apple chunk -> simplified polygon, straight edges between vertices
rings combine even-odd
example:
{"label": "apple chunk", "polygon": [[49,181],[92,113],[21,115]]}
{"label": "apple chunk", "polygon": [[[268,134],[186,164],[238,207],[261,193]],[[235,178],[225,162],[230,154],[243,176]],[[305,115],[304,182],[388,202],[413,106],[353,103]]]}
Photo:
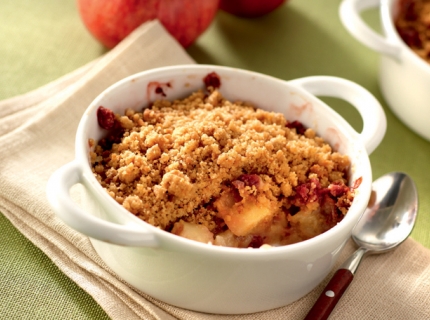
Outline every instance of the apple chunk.
{"label": "apple chunk", "polygon": [[277,208],[263,194],[257,196],[251,195],[244,196],[241,201],[235,203],[235,198],[234,189],[223,193],[219,199],[215,201],[214,205],[218,211],[218,216],[222,218],[232,233],[237,236],[245,236],[254,233],[260,232],[269,227]]}
{"label": "apple chunk", "polygon": [[187,222],[181,220],[175,223],[171,233],[188,239],[204,243],[213,243],[214,235],[209,230],[206,226]]}
{"label": "apple chunk", "polygon": [[251,242],[254,236],[250,235],[242,237],[235,236],[231,231],[232,230],[227,230],[215,236],[214,245],[228,247],[243,248],[247,248]]}

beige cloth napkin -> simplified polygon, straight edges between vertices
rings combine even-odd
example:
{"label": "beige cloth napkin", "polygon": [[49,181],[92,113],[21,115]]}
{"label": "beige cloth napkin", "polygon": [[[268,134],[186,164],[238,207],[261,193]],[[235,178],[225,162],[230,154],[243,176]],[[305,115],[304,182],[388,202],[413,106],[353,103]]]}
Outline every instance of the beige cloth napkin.
{"label": "beige cloth napkin", "polygon": [[[302,319],[319,295],[329,277],[317,288],[299,301],[281,308],[255,314],[230,316],[204,314],[181,309],[156,300],[133,288],[119,278],[101,261],[87,238],[66,226],[53,214],[46,200],[45,189],[48,178],[54,170],[74,158],[74,137],[79,120],[89,103],[102,91],[111,84],[128,75],[155,67],[194,62],[156,20],[142,26],[115,48],[102,57],[52,83],[25,95],[0,102],[0,143],[2,150],[0,161],[0,210],[13,224],[20,231],[47,255],[61,270],[94,298],[112,319],[259,319]],[[370,256],[363,261],[353,282],[332,314],[331,319],[430,319],[430,251],[409,238],[403,245],[393,252],[378,256]],[[341,255],[339,264],[356,248],[350,240]]]}

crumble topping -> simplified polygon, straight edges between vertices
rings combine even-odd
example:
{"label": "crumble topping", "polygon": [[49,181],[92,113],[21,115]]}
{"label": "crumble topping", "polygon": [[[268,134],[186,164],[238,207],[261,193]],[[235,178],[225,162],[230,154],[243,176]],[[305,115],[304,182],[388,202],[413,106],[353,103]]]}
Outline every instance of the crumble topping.
{"label": "crumble topping", "polygon": [[347,171],[350,165],[349,158],[336,152],[310,128],[306,128],[299,122],[286,120],[283,114],[265,111],[241,101],[232,102],[225,99],[216,88],[210,86],[207,92],[200,90],[181,100],[170,101],[158,99],[151,107],[139,112],[127,108],[124,115],[115,114],[107,108],[99,107],[98,117],[106,117],[109,121],[98,120],[101,127],[108,122],[109,135],[97,142],[89,141],[95,147],[90,156],[93,173],[112,198],[133,214],[147,222],[162,229],[187,238],[216,245],[236,247],[259,247],[263,245],[284,245],[309,239],[329,229],[341,221],[353,200],[355,187],[347,187]]}
{"label": "crumble topping", "polygon": [[426,61],[430,63],[430,0],[399,0],[399,12],[395,20],[395,26],[400,36],[407,45],[419,56]]}

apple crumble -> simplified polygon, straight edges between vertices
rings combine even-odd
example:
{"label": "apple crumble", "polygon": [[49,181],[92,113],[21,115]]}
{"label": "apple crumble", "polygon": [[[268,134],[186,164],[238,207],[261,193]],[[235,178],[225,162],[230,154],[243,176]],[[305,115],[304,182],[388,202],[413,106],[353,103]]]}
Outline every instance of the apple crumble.
{"label": "apple crumble", "polygon": [[160,99],[141,112],[129,109],[122,116],[100,106],[97,112],[100,126],[110,131],[106,137],[97,142],[90,139],[90,145],[94,147],[90,155],[92,169],[96,178],[111,197],[133,214],[150,224],[177,235],[198,241],[215,245],[244,248],[250,247],[257,248],[264,244],[278,246],[299,242],[321,234],[336,225],[343,218],[352,202],[356,186],[348,187],[347,174],[350,164],[349,158],[336,152],[311,129],[296,121],[289,122],[282,114],[262,110],[241,101],[232,102],[225,99],[215,87],[211,86],[206,91],[200,90],[181,100],[169,101]]}
{"label": "apple crumble", "polygon": [[399,0],[399,11],[395,20],[395,26],[400,36],[407,45],[419,56],[426,61],[430,63],[430,0]]}

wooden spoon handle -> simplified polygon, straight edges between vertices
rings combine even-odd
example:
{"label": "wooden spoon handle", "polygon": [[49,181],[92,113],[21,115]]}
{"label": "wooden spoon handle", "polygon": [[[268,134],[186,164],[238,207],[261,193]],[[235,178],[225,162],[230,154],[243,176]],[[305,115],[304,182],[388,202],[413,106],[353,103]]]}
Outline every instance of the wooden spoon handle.
{"label": "wooden spoon handle", "polygon": [[327,285],[324,289],[316,302],[307,315],[303,320],[320,320],[327,319],[349,285],[353,279],[353,274],[350,270],[346,269],[338,269]]}

